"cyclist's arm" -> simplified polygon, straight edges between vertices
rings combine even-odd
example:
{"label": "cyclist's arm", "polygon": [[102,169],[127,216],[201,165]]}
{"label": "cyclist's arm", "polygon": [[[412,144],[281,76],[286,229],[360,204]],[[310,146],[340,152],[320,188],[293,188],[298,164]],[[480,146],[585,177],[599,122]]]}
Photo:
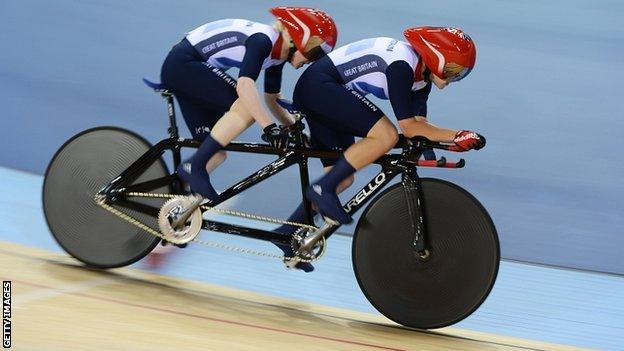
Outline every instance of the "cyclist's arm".
{"label": "cyclist's arm", "polygon": [[387,67],[386,72],[389,98],[399,125],[405,137],[423,136],[433,141],[444,142],[452,142],[457,131],[448,129],[440,128],[428,122],[426,116],[426,106],[428,91],[418,92],[412,92],[412,87],[414,79],[414,72],[407,62],[403,61],[396,61]]}
{"label": "cyclist's arm", "polygon": [[423,136],[433,141],[449,143],[453,142],[455,136],[458,131],[438,127],[428,122],[425,116],[416,116],[414,117],[399,121],[399,126],[406,137],[410,138],[416,136]]}
{"label": "cyclist's arm", "polygon": [[273,123],[267,111],[262,105],[255,82],[260,74],[264,60],[270,55],[272,48],[272,43],[267,35],[261,33],[257,33],[250,36],[245,43],[246,51],[241,66],[236,90],[243,104],[256,121],[263,128]]}
{"label": "cyclist's arm", "polygon": [[277,99],[282,98],[280,91],[281,87],[282,71],[285,63],[279,65],[270,67],[265,70],[264,88],[265,94],[265,102],[272,114],[284,125],[290,125],[294,123],[294,120],[288,112],[277,103]]}

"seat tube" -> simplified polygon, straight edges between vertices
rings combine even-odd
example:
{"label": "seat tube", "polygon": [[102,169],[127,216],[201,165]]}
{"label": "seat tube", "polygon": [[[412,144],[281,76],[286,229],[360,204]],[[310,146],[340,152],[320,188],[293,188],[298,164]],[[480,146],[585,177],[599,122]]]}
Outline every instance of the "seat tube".
{"label": "seat tube", "polygon": [[309,179],[308,164],[308,158],[303,155],[300,155],[300,159],[298,163],[299,164],[300,178],[302,199],[304,207],[304,219],[306,224],[313,225],[313,221],[312,208],[310,202],[306,199],[305,195],[305,191],[310,185]]}
{"label": "seat tube", "polygon": [[[170,138],[177,139],[179,138],[179,133],[176,121],[175,108],[174,103],[173,94],[169,93],[164,93],[163,96],[165,97],[167,104],[167,109],[169,120],[170,125],[168,131]],[[181,147],[177,146],[172,149],[173,157],[174,167],[177,168],[181,162],[181,153],[180,148]]]}

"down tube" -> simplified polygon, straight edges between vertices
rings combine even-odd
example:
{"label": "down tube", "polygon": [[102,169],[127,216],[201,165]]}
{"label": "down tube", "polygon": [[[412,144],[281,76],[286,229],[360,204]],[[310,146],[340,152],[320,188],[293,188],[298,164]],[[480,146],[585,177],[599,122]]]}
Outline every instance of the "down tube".
{"label": "down tube", "polygon": [[394,169],[382,169],[382,171],[375,176],[368,184],[359,191],[342,207],[351,216],[356,212],[382,189],[396,176],[401,172]]}
{"label": "down tube", "polygon": [[[373,179],[343,206],[343,208],[348,214],[352,216],[373,197],[390,182],[394,178],[402,171],[395,169],[382,169],[382,171],[376,175]],[[337,225],[338,226],[333,226],[325,236],[326,240],[341,226]]]}

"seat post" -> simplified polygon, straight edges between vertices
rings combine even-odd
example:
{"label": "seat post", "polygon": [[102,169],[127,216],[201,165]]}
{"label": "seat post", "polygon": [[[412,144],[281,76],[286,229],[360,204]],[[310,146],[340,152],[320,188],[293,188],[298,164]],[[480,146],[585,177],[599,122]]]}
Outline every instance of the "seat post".
{"label": "seat post", "polygon": [[167,103],[167,108],[170,125],[168,129],[168,132],[171,138],[175,138],[175,139],[179,138],[179,133],[176,121],[174,102],[172,93],[166,90],[161,93],[163,97]]}
{"label": "seat post", "polygon": [[[176,121],[174,101],[173,97],[173,93],[168,90],[165,90],[160,93],[166,101],[169,120],[170,125],[168,131],[170,138],[177,139],[179,138],[179,132]],[[172,150],[173,158],[174,168],[177,168],[181,162],[181,151],[179,146],[177,146]]]}

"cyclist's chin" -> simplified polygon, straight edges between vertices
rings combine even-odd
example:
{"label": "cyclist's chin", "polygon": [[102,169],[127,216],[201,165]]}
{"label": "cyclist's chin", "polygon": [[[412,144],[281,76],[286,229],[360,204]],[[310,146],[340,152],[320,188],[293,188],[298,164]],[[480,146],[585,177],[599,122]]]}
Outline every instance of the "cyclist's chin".
{"label": "cyclist's chin", "polygon": [[431,75],[431,80],[437,88],[441,90],[445,88],[449,84],[448,80],[446,80],[439,78],[436,76],[432,74]]}

